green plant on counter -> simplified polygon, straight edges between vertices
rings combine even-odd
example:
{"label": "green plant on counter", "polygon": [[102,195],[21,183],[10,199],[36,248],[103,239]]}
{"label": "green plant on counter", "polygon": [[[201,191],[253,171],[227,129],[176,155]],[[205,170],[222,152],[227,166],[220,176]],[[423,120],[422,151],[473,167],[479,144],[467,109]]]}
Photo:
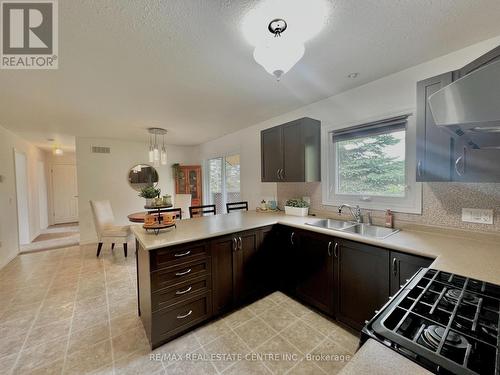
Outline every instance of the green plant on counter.
{"label": "green plant on counter", "polygon": [[149,199],[161,196],[160,195],[160,189],[158,189],[152,186],[149,186],[142,188],[139,194],[140,197],[148,199]]}
{"label": "green plant on counter", "polygon": [[301,208],[305,208],[309,207],[309,204],[305,201],[301,199],[291,199],[287,200],[285,205],[291,207]]}

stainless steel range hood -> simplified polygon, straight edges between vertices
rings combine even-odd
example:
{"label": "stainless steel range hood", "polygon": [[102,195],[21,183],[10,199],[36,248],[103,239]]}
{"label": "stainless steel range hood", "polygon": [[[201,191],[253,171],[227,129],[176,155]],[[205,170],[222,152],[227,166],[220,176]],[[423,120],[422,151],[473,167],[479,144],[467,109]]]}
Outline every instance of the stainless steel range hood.
{"label": "stainless steel range hood", "polygon": [[436,125],[445,128],[457,135],[466,138],[470,146],[481,149],[500,149],[500,60],[489,64],[457,80],[430,96],[429,103]]}

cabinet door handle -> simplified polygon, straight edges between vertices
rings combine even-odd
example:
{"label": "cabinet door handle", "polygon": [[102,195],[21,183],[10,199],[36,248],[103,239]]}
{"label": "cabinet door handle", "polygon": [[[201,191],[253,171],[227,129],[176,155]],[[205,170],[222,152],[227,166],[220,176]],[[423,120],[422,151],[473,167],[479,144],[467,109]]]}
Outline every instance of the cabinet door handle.
{"label": "cabinet door handle", "polygon": [[178,314],[177,319],[182,319],[186,318],[192,314],[192,310],[191,310],[185,314],[181,315],[179,315]]}
{"label": "cabinet door handle", "polygon": [[392,261],[392,265],[394,277],[395,276],[397,275],[397,259],[395,256]]}
{"label": "cabinet door handle", "polygon": [[332,254],[331,248],[332,246],[332,242],[331,240],[328,244],[328,256],[330,256],[331,258]]}
{"label": "cabinet door handle", "polygon": [[176,295],[182,295],[187,293],[191,291],[192,290],[192,286],[190,286],[186,289],[181,291],[180,290],[176,291]]}
{"label": "cabinet door handle", "polygon": [[[464,155],[462,155],[458,157],[455,162],[455,169],[456,173],[460,176],[463,176],[465,173],[465,162]],[[462,168],[462,170],[459,169],[459,166],[462,161],[463,161]]]}
{"label": "cabinet door handle", "polygon": [[339,247],[338,242],[335,242],[334,249],[334,254],[335,258],[338,258],[339,253],[338,252]]}
{"label": "cabinet door handle", "polygon": [[290,239],[291,245],[295,245],[294,241],[295,233],[296,232],[292,232],[290,236]]}
{"label": "cabinet door handle", "polygon": [[179,272],[175,273],[176,276],[182,276],[190,273],[193,270],[190,268],[185,271],[181,272]]}
{"label": "cabinet door handle", "polygon": [[238,237],[238,243],[237,247],[238,245],[238,250],[242,250],[242,238],[240,237]]}
{"label": "cabinet door handle", "polygon": [[422,175],[422,161],[420,160],[418,160],[417,167],[417,174],[420,178]]}
{"label": "cabinet door handle", "polygon": [[237,251],[238,248],[237,243],[237,238],[235,237],[234,236],[232,240],[233,244],[233,251]]}
{"label": "cabinet door handle", "polygon": [[191,250],[189,250],[183,253],[177,253],[173,255],[176,257],[181,257],[189,255],[191,252]]}
{"label": "cabinet door handle", "polygon": [[280,176],[281,180],[284,180],[284,170],[282,167],[280,170]]}
{"label": "cabinet door handle", "polygon": [[277,169],[276,172],[276,176],[278,181],[280,178],[280,169]]}

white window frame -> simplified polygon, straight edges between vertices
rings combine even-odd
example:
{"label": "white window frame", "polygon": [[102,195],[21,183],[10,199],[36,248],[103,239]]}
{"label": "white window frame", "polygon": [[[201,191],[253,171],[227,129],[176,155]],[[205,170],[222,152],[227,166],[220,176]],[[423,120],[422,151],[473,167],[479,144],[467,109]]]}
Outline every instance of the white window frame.
{"label": "white window frame", "polygon": [[[353,123],[338,125],[327,125],[322,128],[322,174],[323,178],[322,189],[322,204],[328,206],[339,206],[343,204],[359,205],[361,208],[375,210],[383,210],[390,209],[396,212],[418,214],[422,214],[422,184],[416,181],[416,123],[413,109],[409,110],[389,114]],[[333,131],[358,125],[382,120],[408,114],[406,132],[405,156],[406,192],[405,197],[362,196],[358,195],[342,194],[336,194],[335,190],[336,178],[336,151],[332,136]]]}

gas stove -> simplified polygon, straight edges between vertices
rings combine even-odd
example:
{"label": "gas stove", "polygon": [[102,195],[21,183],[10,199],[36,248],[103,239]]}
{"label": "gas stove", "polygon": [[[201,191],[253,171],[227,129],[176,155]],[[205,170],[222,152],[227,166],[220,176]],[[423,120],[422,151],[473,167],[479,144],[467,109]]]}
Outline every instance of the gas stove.
{"label": "gas stove", "polygon": [[500,286],[437,270],[423,268],[367,323],[362,332],[361,344],[369,338],[373,338],[431,371],[437,374],[489,374],[500,375]]}

